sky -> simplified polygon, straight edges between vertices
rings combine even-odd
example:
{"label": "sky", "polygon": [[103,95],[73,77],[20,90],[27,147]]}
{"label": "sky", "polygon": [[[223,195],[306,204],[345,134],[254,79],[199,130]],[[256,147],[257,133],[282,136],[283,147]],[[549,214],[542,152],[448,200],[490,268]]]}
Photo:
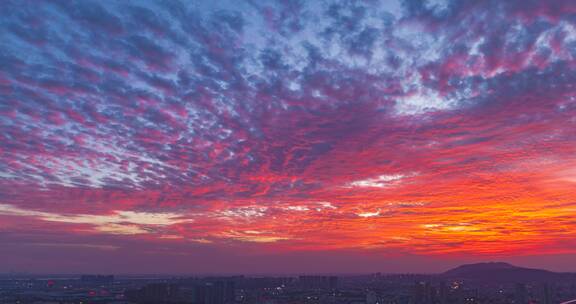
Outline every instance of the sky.
{"label": "sky", "polygon": [[518,265],[576,272],[576,1],[498,0],[235,1],[7,1],[0,1],[0,272],[21,271],[44,273],[285,273],[434,272],[474,261],[509,261]]}

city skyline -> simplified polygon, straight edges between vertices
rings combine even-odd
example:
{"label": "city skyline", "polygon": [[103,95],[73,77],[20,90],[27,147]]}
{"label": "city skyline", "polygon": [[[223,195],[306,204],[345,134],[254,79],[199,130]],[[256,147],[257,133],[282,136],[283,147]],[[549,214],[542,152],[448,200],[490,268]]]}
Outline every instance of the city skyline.
{"label": "city skyline", "polygon": [[576,23],[576,2],[568,0],[534,1],[383,0],[351,1],[4,1],[0,2],[0,273],[12,270],[37,273],[300,273],[440,272],[462,264],[500,260],[525,267],[576,272]]}
{"label": "city skyline", "polygon": [[247,276],[243,275],[213,276],[200,275],[170,276],[79,275],[57,276],[12,275],[0,278],[0,301],[8,303],[78,303],[151,304],[163,303],[184,304],[292,304],[296,303],[315,304],[439,304],[488,303],[511,304],[563,304],[574,303],[576,294],[576,273],[559,273],[536,269],[518,267],[507,263],[476,263],[459,266],[439,274],[392,274],[376,273],[338,276],[339,275]]}

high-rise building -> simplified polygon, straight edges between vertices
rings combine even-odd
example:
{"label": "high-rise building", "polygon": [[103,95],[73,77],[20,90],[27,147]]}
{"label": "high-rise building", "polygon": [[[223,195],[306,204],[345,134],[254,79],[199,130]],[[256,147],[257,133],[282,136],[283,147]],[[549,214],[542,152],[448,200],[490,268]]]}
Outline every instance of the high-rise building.
{"label": "high-rise building", "polygon": [[83,275],[79,278],[82,283],[93,284],[97,284],[101,285],[112,284],[114,281],[114,276],[112,275]]}
{"label": "high-rise building", "polygon": [[555,294],[554,289],[552,285],[547,283],[545,283],[540,286],[540,303],[543,304],[552,304],[557,303],[556,299],[555,298]]}
{"label": "high-rise building", "polygon": [[448,302],[449,293],[449,289],[446,283],[447,282],[441,282],[439,288],[439,295],[438,293],[439,299],[439,304],[447,304]]}
{"label": "high-rise building", "polygon": [[413,290],[412,302],[415,304],[431,304],[435,303],[436,295],[436,288],[433,287],[430,282],[417,282]]}
{"label": "high-rise building", "polygon": [[126,292],[126,297],[131,301],[141,304],[175,303],[184,303],[181,298],[180,290],[178,285],[174,284],[160,283],[156,283],[147,285],[139,289]]}
{"label": "high-rise building", "polygon": [[521,283],[517,283],[515,287],[514,302],[516,304],[527,304],[528,302],[528,293],[526,285]]}
{"label": "high-rise building", "polygon": [[210,280],[203,282],[199,283],[194,286],[194,299],[196,304],[229,304],[234,302],[235,298],[235,285],[233,280]]}
{"label": "high-rise building", "polygon": [[338,288],[338,276],[300,276],[298,280],[301,288],[307,289],[330,290],[334,290]]}

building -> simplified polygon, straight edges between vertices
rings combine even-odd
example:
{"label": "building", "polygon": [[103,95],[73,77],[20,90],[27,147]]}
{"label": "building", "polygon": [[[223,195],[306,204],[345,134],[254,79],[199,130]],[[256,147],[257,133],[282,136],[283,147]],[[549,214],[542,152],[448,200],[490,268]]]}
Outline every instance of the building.
{"label": "building", "polygon": [[79,280],[83,283],[94,285],[102,285],[113,284],[114,280],[114,276],[112,275],[82,275]]}
{"label": "building", "polygon": [[338,288],[338,277],[334,276],[300,276],[298,281],[301,289],[305,289],[328,290],[334,290]]}
{"label": "building", "polygon": [[235,282],[232,280],[209,280],[204,282],[198,283],[194,286],[194,304],[227,304],[234,303],[235,299]]}
{"label": "building", "polygon": [[558,303],[555,296],[556,294],[552,285],[548,283],[545,283],[540,286],[540,303],[543,304],[551,304]]}
{"label": "building", "polygon": [[415,304],[433,304],[435,301],[435,296],[436,292],[434,287],[431,286],[430,282],[417,282],[414,287],[413,292],[413,298],[412,302]]}
{"label": "building", "polygon": [[129,300],[139,304],[149,304],[172,303],[189,303],[192,301],[184,301],[184,300],[180,292],[179,286],[175,284],[161,283],[153,283],[145,286],[137,290],[127,291],[126,296]]}
{"label": "building", "polygon": [[514,299],[514,303],[517,304],[527,304],[528,302],[528,293],[526,285],[521,283],[517,283],[515,287]]}

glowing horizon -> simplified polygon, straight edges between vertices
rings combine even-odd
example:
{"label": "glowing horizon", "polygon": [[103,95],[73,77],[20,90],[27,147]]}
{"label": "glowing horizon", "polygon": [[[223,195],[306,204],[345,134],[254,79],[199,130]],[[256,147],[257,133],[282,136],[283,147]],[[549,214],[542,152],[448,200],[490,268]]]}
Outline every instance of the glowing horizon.
{"label": "glowing horizon", "polygon": [[85,271],[110,268],[124,272],[201,271],[340,271],[365,270],[380,262],[378,271],[432,271],[470,260],[503,260],[551,269],[575,271],[576,243],[576,3],[566,0],[540,1],[381,1],[356,2],[336,1],[221,2],[87,1],[1,2],[0,7],[0,240],[0,270]]}

